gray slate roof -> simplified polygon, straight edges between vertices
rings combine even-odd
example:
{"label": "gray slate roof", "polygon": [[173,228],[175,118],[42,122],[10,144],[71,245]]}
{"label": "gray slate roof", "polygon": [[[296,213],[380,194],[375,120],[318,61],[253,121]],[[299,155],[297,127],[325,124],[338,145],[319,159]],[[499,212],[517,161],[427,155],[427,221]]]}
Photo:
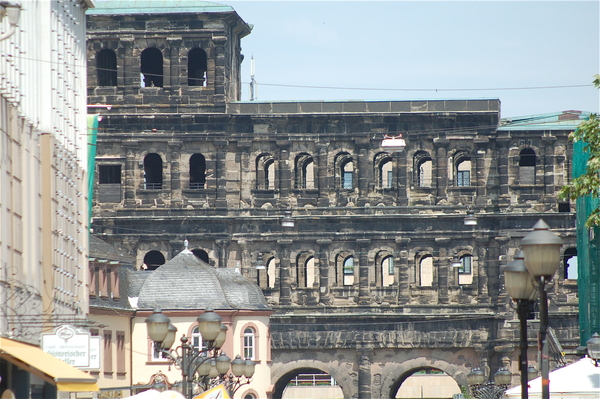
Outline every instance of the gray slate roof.
{"label": "gray slate roof", "polygon": [[164,310],[191,309],[205,309],[210,307],[216,310],[266,310],[270,309],[259,287],[233,269],[214,268],[201,261],[190,251],[186,249],[157,269],[150,272],[146,271],[137,273],[147,273],[148,275],[140,289],[138,303],[138,309],[153,309],[158,307]]}

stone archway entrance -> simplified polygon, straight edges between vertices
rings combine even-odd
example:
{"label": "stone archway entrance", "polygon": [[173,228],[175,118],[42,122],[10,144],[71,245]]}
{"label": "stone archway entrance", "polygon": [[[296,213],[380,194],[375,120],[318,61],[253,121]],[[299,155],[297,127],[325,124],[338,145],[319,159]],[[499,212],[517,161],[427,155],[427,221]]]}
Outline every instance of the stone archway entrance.
{"label": "stone archway entrance", "polygon": [[425,367],[419,369],[415,369],[403,375],[392,387],[390,394],[390,399],[445,399],[452,398],[457,394],[462,392],[460,387],[456,381],[449,375],[437,368]]}
{"label": "stone archway entrance", "polygon": [[342,390],[333,377],[320,369],[304,367],[291,370],[276,381],[272,399],[343,399],[344,396]]}

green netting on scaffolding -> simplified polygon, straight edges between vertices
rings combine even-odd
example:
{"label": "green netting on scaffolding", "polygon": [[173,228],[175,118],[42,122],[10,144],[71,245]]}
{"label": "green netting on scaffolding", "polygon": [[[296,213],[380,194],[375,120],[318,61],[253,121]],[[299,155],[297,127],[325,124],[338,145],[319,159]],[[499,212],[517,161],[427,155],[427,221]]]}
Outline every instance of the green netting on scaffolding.
{"label": "green netting on scaffolding", "polygon": [[[585,222],[592,211],[600,205],[600,200],[589,197],[578,198],[576,203],[577,211],[576,221],[577,231],[577,250],[578,282],[587,282],[583,284],[578,284],[580,331],[580,341],[583,346],[595,331],[600,333],[600,228],[594,227],[589,229],[585,227]],[[589,155],[584,150],[585,143],[577,142],[573,148],[573,177],[577,177],[585,172]]]}

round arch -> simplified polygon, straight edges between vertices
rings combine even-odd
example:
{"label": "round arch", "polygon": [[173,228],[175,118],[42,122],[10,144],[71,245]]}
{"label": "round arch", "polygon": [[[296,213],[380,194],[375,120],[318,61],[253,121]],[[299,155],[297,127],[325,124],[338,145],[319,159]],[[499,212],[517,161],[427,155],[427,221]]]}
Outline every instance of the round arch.
{"label": "round arch", "polygon": [[353,389],[344,383],[344,378],[340,373],[339,369],[328,364],[315,361],[298,361],[285,364],[285,365],[272,373],[272,381],[275,381],[273,390],[272,399],[282,399],[284,390],[288,384],[296,375],[304,373],[313,373],[324,372],[330,375],[337,381],[338,385],[342,391],[344,398],[352,397]]}
{"label": "round arch", "polygon": [[468,373],[468,369],[464,366],[458,366],[442,359],[434,359],[427,357],[412,359],[399,364],[395,369],[382,379],[380,398],[389,398],[394,399],[401,385],[411,376],[416,372],[428,369],[436,369],[444,372],[451,377],[452,377],[459,387],[468,385],[466,377]]}

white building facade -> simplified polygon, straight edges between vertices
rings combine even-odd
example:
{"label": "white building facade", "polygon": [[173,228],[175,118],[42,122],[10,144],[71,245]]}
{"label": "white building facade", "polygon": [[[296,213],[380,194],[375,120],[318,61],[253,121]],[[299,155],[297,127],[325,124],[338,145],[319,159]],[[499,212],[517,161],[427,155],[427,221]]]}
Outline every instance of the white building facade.
{"label": "white building facade", "polygon": [[[88,180],[85,44],[85,10],[93,5],[93,0],[53,0],[23,1],[2,2],[0,39],[0,195],[0,337],[39,346],[41,332],[52,332],[58,325],[69,324],[85,327],[88,310],[88,271],[86,258],[88,242]],[[29,386],[45,384],[32,375]],[[5,378],[0,388],[9,389],[11,384]],[[41,393],[47,398],[53,394]]]}

